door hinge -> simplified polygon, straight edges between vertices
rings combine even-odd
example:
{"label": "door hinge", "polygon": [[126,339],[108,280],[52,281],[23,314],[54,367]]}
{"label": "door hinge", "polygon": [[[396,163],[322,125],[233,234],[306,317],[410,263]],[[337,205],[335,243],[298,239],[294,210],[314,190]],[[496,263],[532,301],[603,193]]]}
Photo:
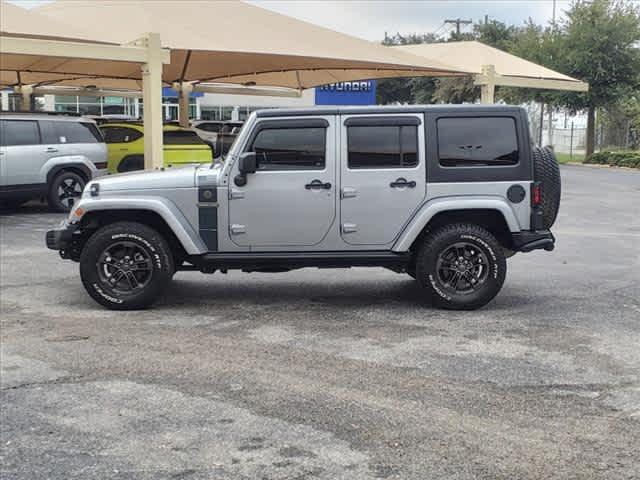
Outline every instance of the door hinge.
{"label": "door hinge", "polygon": [[236,224],[232,224],[230,227],[231,234],[233,235],[237,235],[246,233],[246,229],[245,225]]}
{"label": "door hinge", "polygon": [[229,199],[241,199],[245,197],[245,192],[240,190],[232,189],[230,189],[229,194]]}
{"label": "door hinge", "polygon": [[342,223],[342,233],[353,233],[357,231],[357,224],[348,223],[344,223],[343,225]]}
{"label": "door hinge", "polygon": [[344,199],[349,198],[353,198],[357,196],[357,189],[353,187],[343,187],[341,190],[341,198]]}

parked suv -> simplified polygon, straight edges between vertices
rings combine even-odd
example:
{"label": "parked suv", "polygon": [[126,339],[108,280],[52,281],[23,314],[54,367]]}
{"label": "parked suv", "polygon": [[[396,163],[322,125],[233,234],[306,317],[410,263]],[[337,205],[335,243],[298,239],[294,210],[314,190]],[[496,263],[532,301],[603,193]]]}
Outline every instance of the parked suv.
{"label": "parked suv", "polygon": [[0,112],[0,203],[16,206],[33,198],[46,197],[51,208],[58,211],[68,211],[80,197],[85,186],[88,181],[107,172],[107,149],[103,139],[94,121],[86,118],[42,113],[24,113]]}
{"label": "parked suv", "polygon": [[327,108],[258,111],[252,114],[222,164],[115,177],[91,182],[64,225],[47,233],[47,245],[64,257],[80,262],[80,276],[88,293],[99,303],[115,310],[148,307],[163,291],[177,270],[196,270],[209,273],[239,269],[248,272],[279,272],[306,267],[384,267],[414,277],[435,306],[454,309],[476,309],[496,297],[506,277],[506,258],[517,252],[554,248],[555,239],[549,230],[556,218],[560,197],[559,167],[551,151],[531,146],[526,113],[522,108],[503,106],[409,106],[405,107]]}
{"label": "parked suv", "polygon": [[[108,147],[108,173],[124,173],[144,169],[144,129],[142,123],[137,122],[121,123],[103,123],[99,127],[103,134]],[[164,166],[169,168],[199,163],[211,163],[213,156],[211,147],[202,140],[193,130],[183,128],[179,126],[164,124],[163,129],[163,158]]]}

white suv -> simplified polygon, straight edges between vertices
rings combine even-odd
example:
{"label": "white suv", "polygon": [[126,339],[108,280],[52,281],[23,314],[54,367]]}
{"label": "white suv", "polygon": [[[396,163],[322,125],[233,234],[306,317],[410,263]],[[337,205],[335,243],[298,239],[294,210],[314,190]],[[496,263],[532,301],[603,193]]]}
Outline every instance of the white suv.
{"label": "white suv", "polygon": [[46,197],[51,208],[58,211],[68,211],[81,195],[86,183],[92,179],[107,173],[107,148],[103,138],[94,121],[88,118],[47,113],[35,113],[1,112],[0,117],[0,202],[13,207],[34,198]]}

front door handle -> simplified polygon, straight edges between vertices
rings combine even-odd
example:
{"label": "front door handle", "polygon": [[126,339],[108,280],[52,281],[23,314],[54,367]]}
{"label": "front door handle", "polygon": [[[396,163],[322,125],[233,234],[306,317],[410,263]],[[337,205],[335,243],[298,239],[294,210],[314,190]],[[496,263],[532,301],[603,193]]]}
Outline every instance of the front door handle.
{"label": "front door handle", "polygon": [[395,181],[390,183],[390,187],[393,188],[415,188],[416,186],[416,182],[414,181],[408,181],[404,178],[401,177],[396,180]]}
{"label": "front door handle", "polygon": [[317,180],[314,180],[310,183],[306,184],[305,187],[308,190],[318,190],[322,189],[326,190],[330,190],[332,186],[332,184],[328,182],[324,183],[320,180],[315,179]]}

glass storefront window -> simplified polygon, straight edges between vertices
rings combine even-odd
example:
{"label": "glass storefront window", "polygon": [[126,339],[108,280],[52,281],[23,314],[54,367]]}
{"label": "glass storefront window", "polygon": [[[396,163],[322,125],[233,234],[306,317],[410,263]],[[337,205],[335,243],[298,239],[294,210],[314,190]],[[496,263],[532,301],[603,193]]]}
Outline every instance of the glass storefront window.
{"label": "glass storefront window", "polygon": [[134,116],[134,104],[135,100],[131,98],[112,96],[103,97],[81,96],[74,96],[56,95],[54,98],[54,107],[57,112],[78,113],[86,115],[94,115],[98,116],[111,114],[128,115]]}

